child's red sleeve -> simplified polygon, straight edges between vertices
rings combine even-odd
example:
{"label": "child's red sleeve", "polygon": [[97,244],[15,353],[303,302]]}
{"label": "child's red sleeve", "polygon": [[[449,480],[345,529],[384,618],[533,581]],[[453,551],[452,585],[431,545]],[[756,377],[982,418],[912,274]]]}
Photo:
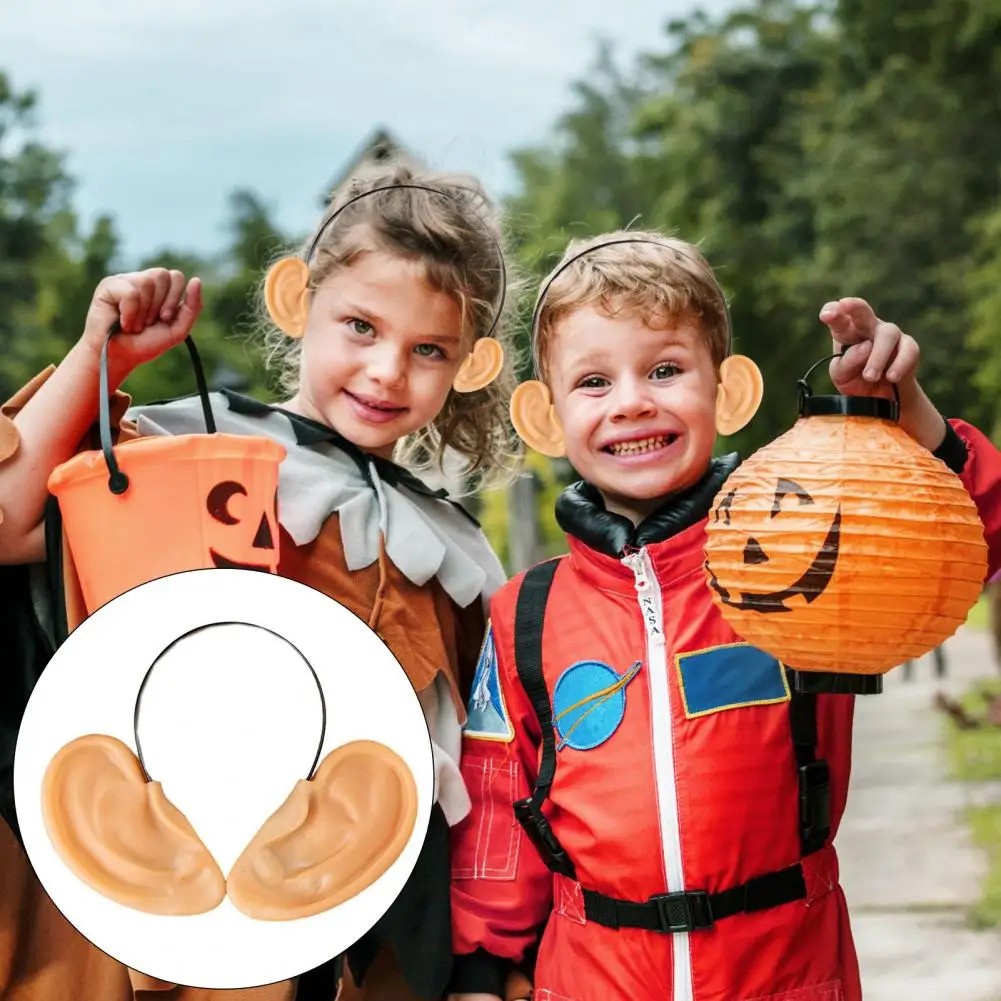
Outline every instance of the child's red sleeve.
{"label": "child's red sleeve", "polygon": [[984,527],[985,540],[988,547],[988,578],[993,577],[1001,568],[1001,453],[981,431],[962,420],[950,419],[947,423],[946,438],[934,454],[959,475],[975,504]]}
{"label": "child's red sleeve", "polygon": [[463,737],[461,768],[471,800],[471,813],[452,829],[452,917],[455,966],[450,991],[502,995],[506,968],[522,959],[535,942],[552,906],[552,876],[515,817],[513,803],[531,795],[538,766],[540,741],[539,726],[532,706],[519,681],[514,661],[511,621],[505,622],[495,598],[476,672]]}

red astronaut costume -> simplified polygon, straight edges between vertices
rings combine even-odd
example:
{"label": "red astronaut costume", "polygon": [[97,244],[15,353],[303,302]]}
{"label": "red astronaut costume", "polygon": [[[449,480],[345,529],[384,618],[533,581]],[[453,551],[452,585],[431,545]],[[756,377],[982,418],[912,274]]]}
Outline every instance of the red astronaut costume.
{"label": "red astronaut costume", "polygon": [[[800,676],[737,639],[712,603],[703,567],[706,516],[713,498],[738,459],[716,459],[706,479],[634,527],[606,510],[592,487],[578,483],[562,495],[557,516],[569,538],[570,554],[519,575],[495,595],[464,738],[462,769],[474,804],[470,816],[453,830],[453,929],[456,964],[452,990],[501,994],[504,969],[537,949],[534,1001],[858,1001],[861,995],[857,961],[833,846],[849,785],[854,696],[803,692]],[[991,575],[1001,566],[1001,455],[977,429],[955,420],[936,455],[962,476],[985,525]]]}

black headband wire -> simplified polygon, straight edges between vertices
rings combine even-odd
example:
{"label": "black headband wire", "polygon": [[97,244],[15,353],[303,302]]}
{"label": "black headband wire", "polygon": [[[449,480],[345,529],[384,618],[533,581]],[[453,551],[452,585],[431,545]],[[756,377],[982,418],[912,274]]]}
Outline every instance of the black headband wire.
{"label": "black headband wire", "polygon": [[[425,191],[454,201],[458,204],[459,199],[451,193],[442,189],[416,183],[397,183],[373,188],[351,198],[333,212],[323,223],[311,242],[304,259],[307,264],[311,261],[320,242],[336,219],[350,206],[362,199],[381,192],[392,191],[404,189]],[[483,230],[494,246],[500,267],[501,287],[492,322],[485,336],[492,336],[501,318],[507,290],[507,273],[503,249],[495,236],[486,225],[484,220],[477,218]]]}
{"label": "black headband wire", "polygon": [[138,761],[148,781],[153,781],[145,765],[139,735],[139,724],[140,710],[144,692],[154,669],[169,651],[182,641],[200,632],[216,626],[229,625],[241,625],[259,629],[283,641],[296,652],[308,669],[317,687],[321,709],[321,724],[319,741],[314,759],[306,777],[307,782],[312,778],[318,763],[325,737],[327,718],[325,698],[322,686],[313,666],[301,651],[285,637],[272,630],[254,623],[230,620],[206,623],[188,631],[176,638],[161,651],[149,666],[142,680],[137,695],[134,710],[134,736]]}
{"label": "black headband wire", "polygon": [[[643,237],[623,237],[609,240],[583,249],[566,260],[552,273],[540,289],[533,314],[530,331],[530,339],[534,369],[536,378],[541,378],[541,373],[537,341],[538,323],[545,296],[558,277],[577,261],[590,254],[607,247],[616,245],[641,243],[657,246],[684,256],[682,251],[661,241]],[[726,357],[732,355],[733,343],[732,322],[725,296],[714,276],[711,277],[717,290],[725,313],[727,330]]]}

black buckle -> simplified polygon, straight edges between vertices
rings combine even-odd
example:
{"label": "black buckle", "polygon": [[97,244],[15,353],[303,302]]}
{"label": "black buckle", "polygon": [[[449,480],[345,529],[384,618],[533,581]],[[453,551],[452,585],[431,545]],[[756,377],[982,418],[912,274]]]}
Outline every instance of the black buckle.
{"label": "black buckle", "polygon": [[668,933],[682,933],[711,927],[715,924],[708,893],[704,891],[688,891],[662,894],[650,898],[650,903],[654,904],[662,926],[654,930]]}
{"label": "black buckle", "polygon": [[548,821],[537,805],[529,798],[515,802],[513,806],[516,817],[549,869],[571,879],[576,879],[576,873],[572,862],[553,832]]}
{"label": "black buckle", "polygon": [[825,841],[830,831],[831,818],[830,799],[830,771],[827,762],[823,760],[817,760],[800,766],[800,820],[805,842],[813,844],[816,840]]}

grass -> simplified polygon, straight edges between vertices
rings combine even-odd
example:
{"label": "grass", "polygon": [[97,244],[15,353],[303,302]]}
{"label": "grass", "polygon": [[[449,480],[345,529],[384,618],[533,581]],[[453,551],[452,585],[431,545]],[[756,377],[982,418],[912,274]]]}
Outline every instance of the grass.
{"label": "grass", "polygon": [[998,927],[1001,923],[1001,803],[992,806],[975,808],[968,811],[968,818],[971,825],[974,841],[987,853],[989,865],[980,900],[974,904],[970,914],[970,919],[973,926],[981,929]]}
{"label": "grass", "polygon": [[986,631],[989,627],[989,612],[988,603],[985,598],[981,598],[972,609],[966,623],[970,628]]}
{"label": "grass", "polygon": [[[987,854],[988,869],[979,901],[974,904],[969,915],[971,925],[981,929],[1001,926],[1001,802],[973,808],[966,811],[974,842]],[[948,751],[953,772],[960,780],[970,782],[1001,782],[1001,727],[987,727],[980,729],[962,730],[950,725],[947,731]],[[1001,681],[990,680],[974,685],[960,700],[964,708],[974,716],[982,715],[988,697],[1001,693]],[[971,628],[987,629],[989,624],[986,602],[982,601],[972,610],[968,623]]]}

